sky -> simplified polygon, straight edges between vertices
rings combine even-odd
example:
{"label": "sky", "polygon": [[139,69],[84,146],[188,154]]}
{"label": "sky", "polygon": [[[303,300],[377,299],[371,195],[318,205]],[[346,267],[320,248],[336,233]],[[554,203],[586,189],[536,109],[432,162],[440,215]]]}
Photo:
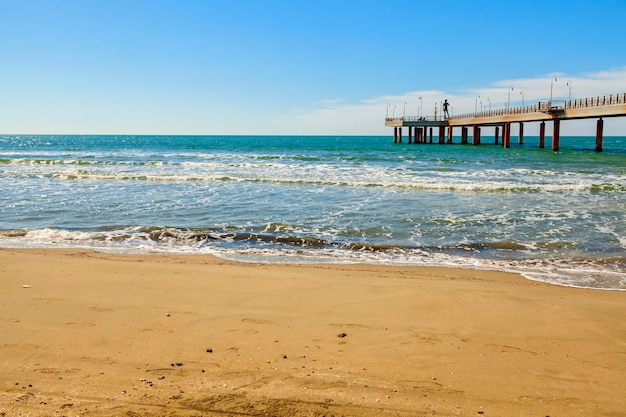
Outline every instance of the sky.
{"label": "sky", "polygon": [[[549,99],[580,98],[626,92],[626,1],[503,1],[333,0],[300,1],[240,0],[134,0],[64,1],[0,0],[0,134],[358,135],[392,135],[392,130],[384,126],[385,115],[433,115],[435,103],[448,99],[453,115],[483,109],[534,103]],[[561,135],[595,135],[595,120],[561,123]],[[605,119],[604,135],[626,135],[626,117]],[[532,125],[524,133],[534,134]]]}

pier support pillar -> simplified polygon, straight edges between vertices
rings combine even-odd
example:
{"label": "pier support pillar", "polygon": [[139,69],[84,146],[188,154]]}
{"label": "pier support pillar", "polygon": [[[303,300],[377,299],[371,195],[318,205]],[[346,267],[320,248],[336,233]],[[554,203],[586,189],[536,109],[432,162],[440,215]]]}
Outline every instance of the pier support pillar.
{"label": "pier support pillar", "polygon": [[494,144],[497,145],[499,144],[499,126],[497,126],[495,127]]}
{"label": "pier support pillar", "polygon": [[444,144],[445,128],[444,126],[439,126],[439,132],[438,143],[440,144]]}
{"label": "pier support pillar", "polygon": [[505,122],[503,126],[502,139],[504,149],[505,148],[510,148],[510,122]]}
{"label": "pier support pillar", "polygon": [[433,129],[431,126],[429,129],[429,143],[432,144],[433,142]]}
{"label": "pier support pillar", "polygon": [[398,143],[402,143],[402,127],[399,127],[398,130]]}
{"label": "pier support pillar", "polygon": [[461,143],[463,144],[467,144],[468,142],[468,129],[466,126],[462,126],[461,129]]}
{"label": "pier support pillar", "polygon": [[539,148],[544,148],[545,146],[545,123],[543,120],[540,124],[539,141]]}
{"label": "pier support pillar", "polygon": [[554,119],[553,122],[552,146],[552,151],[556,151],[555,152],[559,151],[560,128],[560,119]]}
{"label": "pier support pillar", "polygon": [[603,119],[601,118],[597,120],[596,135],[596,142],[595,151],[598,152],[602,152],[603,130]]}
{"label": "pier support pillar", "polygon": [[511,122],[507,122],[507,131],[506,136],[507,148],[510,148],[511,130]]}
{"label": "pier support pillar", "polygon": [[474,125],[473,128],[472,145],[479,145],[480,143],[480,128],[478,125]]}
{"label": "pier support pillar", "polygon": [[520,145],[524,144],[523,143],[524,131],[524,126],[523,122],[520,122],[519,124],[518,143]]}
{"label": "pier support pillar", "polygon": [[453,142],[453,128],[454,127],[450,126],[448,128],[448,138],[447,142],[448,144],[452,144]]}
{"label": "pier support pillar", "polygon": [[410,125],[408,128],[408,143],[411,144],[413,143],[412,133],[412,129],[413,129]]}

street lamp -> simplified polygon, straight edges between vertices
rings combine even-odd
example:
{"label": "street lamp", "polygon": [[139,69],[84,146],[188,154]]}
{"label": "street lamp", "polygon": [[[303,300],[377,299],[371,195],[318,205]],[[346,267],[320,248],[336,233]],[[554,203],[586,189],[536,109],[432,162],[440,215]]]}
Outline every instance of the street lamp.
{"label": "street lamp", "polygon": [[522,107],[524,107],[524,91],[522,91],[524,90],[520,91],[520,95],[522,96]]}
{"label": "street lamp", "polygon": [[422,114],[422,107],[423,109],[422,102],[422,96],[420,96],[419,99],[420,103],[419,110],[419,115],[421,118]]}
{"label": "street lamp", "polygon": [[551,80],[550,98],[550,100],[549,102],[551,107],[551,104],[553,96],[553,83],[558,81],[556,77],[552,77]]}
{"label": "street lamp", "polygon": [[396,105],[394,105],[392,111],[392,118],[395,118],[395,113]]}
{"label": "street lamp", "polygon": [[477,108],[478,100],[480,97],[480,95],[477,95],[475,99],[475,113],[477,113]]}
{"label": "street lamp", "polygon": [[489,111],[491,111],[491,99],[492,98],[488,97],[487,100],[489,104]]}
{"label": "street lamp", "polygon": [[569,88],[568,102],[569,101],[571,101],[571,80],[568,80],[567,85]]}
{"label": "street lamp", "polygon": [[404,103],[403,114],[403,119],[405,116],[407,102]]}
{"label": "street lamp", "polygon": [[510,92],[514,90],[514,89],[512,86],[508,91],[507,108],[508,110],[510,107]]}
{"label": "street lamp", "polygon": [[386,110],[386,118],[388,118],[388,112],[389,108],[391,105],[392,104],[388,104]]}

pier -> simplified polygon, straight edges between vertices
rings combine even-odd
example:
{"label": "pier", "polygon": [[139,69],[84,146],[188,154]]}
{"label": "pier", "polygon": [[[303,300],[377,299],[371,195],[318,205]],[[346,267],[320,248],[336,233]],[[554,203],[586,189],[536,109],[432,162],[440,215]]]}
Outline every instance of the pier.
{"label": "pier", "polygon": [[454,128],[460,128],[461,144],[470,144],[470,128],[471,130],[471,145],[481,145],[481,127],[495,127],[495,132],[493,139],[494,144],[509,148],[511,137],[511,124],[519,123],[518,143],[523,145],[524,123],[539,122],[539,148],[545,148],[546,122],[551,122],[552,129],[551,146],[553,151],[559,151],[560,128],[561,122],[580,119],[597,119],[595,133],[596,140],[595,151],[602,152],[604,118],[626,116],[626,93],[616,94],[561,101],[545,101],[530,105],[446,116],[430,116],[386,117],[385,125],[394,128],[394,143],[403,143],[403,127],[408,127],[408,143],[420,144],[425,143],[452,144]]}

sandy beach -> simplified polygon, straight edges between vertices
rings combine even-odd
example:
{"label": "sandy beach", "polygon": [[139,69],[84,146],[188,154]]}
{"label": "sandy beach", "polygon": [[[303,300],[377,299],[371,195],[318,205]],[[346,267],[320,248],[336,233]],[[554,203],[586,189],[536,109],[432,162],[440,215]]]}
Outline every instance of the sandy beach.
{"label": "sandy beach", "polygon": [[626,293],[568,288],[533,282],[513,274],[479,270],[358,265],[264,265],[236,263],[206,256],[113,255],[79,250],[32,250],[0,249],[0,416],[422,416],[623,416],[626,409]]}

